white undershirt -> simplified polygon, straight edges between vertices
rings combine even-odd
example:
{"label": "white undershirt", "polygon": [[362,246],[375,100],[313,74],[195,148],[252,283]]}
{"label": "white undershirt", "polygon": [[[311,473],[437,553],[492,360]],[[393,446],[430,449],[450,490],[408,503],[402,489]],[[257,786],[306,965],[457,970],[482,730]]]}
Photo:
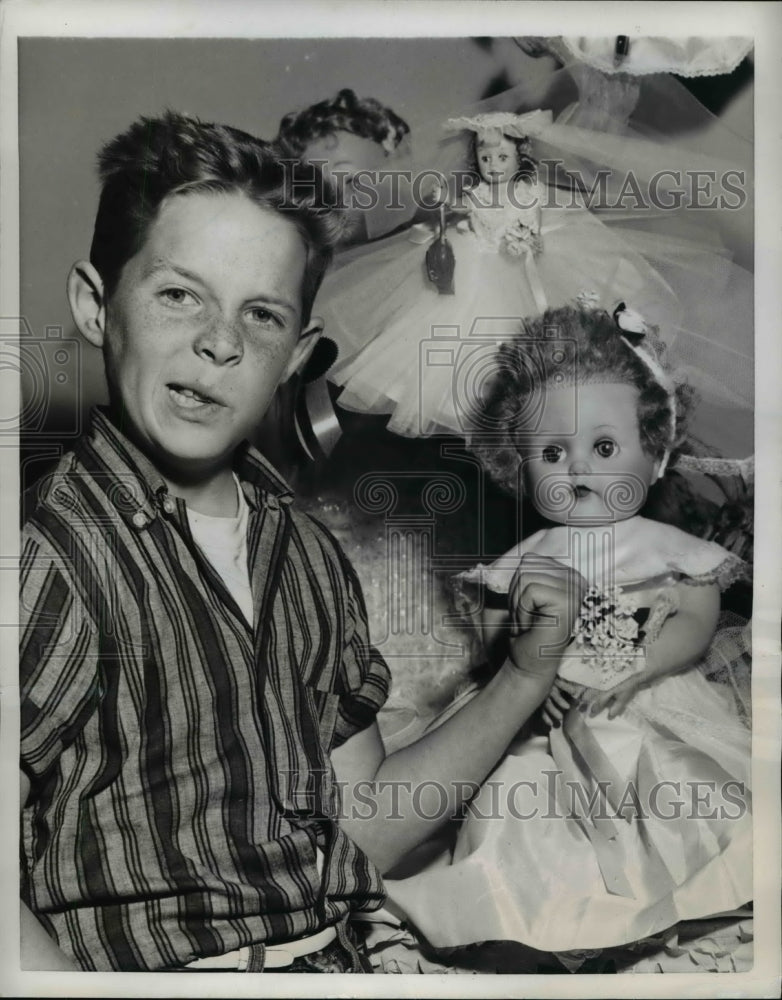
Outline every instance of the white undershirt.
{"label": "white undershirt", "polygon": [[248,623],[252,626],[254,617],[253,602],[247,559],[247,533],[249,509],[238,479],[234,474],[238,505],[238,513],[231,517],[206,515],[187,508],[188,519],[192,536],[203,553],[221,577],[230,593],[237,603]]}
{"label": "white undershirt", "polygon": [[[254,619],[253,600],[247,558],[247,534],[249,509],[238,479],[234,473],[239,511],[236,515],[228,517],[207,515],[187,509],[188,521],[193,538],[203,553],[223,580],[228,590],[235,600],[248,623],[252,626]],[[319,874],[323,874],[324,856],[320,847],[316,847],[316,863]]]}

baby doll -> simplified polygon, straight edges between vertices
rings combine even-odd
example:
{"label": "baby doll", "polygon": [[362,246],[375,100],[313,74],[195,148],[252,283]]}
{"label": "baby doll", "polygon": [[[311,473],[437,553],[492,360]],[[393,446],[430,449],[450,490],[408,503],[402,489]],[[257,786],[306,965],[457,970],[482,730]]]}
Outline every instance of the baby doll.
{"label": "baby doll", "polygon": [[745,563],[718,545],[638,515],[649,490],[684,444],[689,387],[675,384],[654,347],[643,327],[620,316],[624,330],[604,311],[568,306],[526,323],[522,333],[500,350],[491,389],[474,419],[473,448],[492,476],[519,495],[523,491],[552,526],[535,533],[491,565],[468,570],[459,580],[464,610],[488,649],[503,641],[508,597],[520,562],[548,556],[575,567],[590,587],[543,715],[552,726],[547,736],[522,731],[469,806],[450,863],[386,885],[394,905],[433,946],[447,948],[487,941],[513,941],[546,952],[598,949],[636,941],[683,920],[733,910],[752,898],[752,833],[749,806],[750,735],[727,686],[706,679],[704,669],[719,621],[720,591],[748,571]]}

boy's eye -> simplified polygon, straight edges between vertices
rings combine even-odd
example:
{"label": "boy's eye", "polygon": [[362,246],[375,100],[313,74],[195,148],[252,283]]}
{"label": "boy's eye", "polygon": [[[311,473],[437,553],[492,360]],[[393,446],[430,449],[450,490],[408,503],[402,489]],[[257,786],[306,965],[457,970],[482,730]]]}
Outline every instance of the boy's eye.
{"label": "boy's eye", "polygon": [[554,463],[559,462],[563,454],[563,449],[557,445],[550,445],[543,448],[542,455],[543,462]]}
{"label": "boy's eye", "polygon": [[607,439],[602,439],[595,444],[595,452],[602,458],[611,458],[617,451],[617,445],[611,438],[605,438]]}
{"label": "boy's eye", "polygon": [[193,299],[192,294],[184,289],[177,287],[166,288],[161,291],[160,295],[164,302],[173,305],[182,305]]}
{"label": "boy's eye", "polygon": [[253,322],[257,324],[266,326],[271,325],[282,327],[283,323],[279,316],[264,307],[255,307],[250,310],[250,316]]}

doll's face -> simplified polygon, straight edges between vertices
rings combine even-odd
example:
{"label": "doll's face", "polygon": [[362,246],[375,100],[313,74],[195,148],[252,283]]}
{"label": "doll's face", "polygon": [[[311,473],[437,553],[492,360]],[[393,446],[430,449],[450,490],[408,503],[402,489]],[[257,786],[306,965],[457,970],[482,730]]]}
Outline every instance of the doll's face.
{"label": "doll's face", "polygon": [[387,155],[382,146],[371,139],[340,130],[313,141],[307,146],[302,156],[306,162],[318,162],[325,176],[349,190],[356,174],[363,171],[375,172],[383,169]]}
{"label": "doll's face", "polygon": [[[541,408],[535,412],[537,429],[522,444],[524,491],[542,516],[557,523],[584,523],[603,524],[633,517],[644,504],[650,484],[655,481],[659,464],[643,451],[638,424],[638,390],[633,386],[614,382],[561,387],[545,387]],[[535,429],[520,427],[523,435]]]}
{"label": "doll's face", "polygon": [[302,153],[304,162],[317,162],[327,180],[334,184],[341,197],[347,222],[343,238],[344,243],[359,243],[385,234],[412,219],[416,206],[411,193],[412,178],[410,169],[405,170],[404,157],[409,155],[409,147],[401,143],[393,152],[387,151],[382,143],[340,130],[311,142]]}
{"label": "doll's face", "polygon": [[491,184],[498,184],[510,181],[519,169],[519,161],[517,148],[513,141],[503,136],[499,141],[481,141],[477,142],[476,155],[479,171],[484,181]]}

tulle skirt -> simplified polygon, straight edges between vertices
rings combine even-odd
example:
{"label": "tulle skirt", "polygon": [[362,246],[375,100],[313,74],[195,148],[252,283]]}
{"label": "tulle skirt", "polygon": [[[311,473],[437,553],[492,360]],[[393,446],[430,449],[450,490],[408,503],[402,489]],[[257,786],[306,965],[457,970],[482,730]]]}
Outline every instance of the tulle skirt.
{"label": "tulle skirt", "polygon": [[609,721],[605,712],[592,719],[575,708],[551,737],[533,736],[515,743],[470,805],[449,864],[435,864],[415,876],[385,883],[393,906],[435,948],[450,948],[485,941],[515,941],[545,952],[597,949],[636,941],[681,921],[732,910],[752,899],[752,832],[749,789],[750,732],[739,720],[726,685],[710,682],[696,669],[639,692],[623,715]]}
{"label": "tulle skirt", "polygon": [[582,207],[544,207],[541,214],[543,253],[514,257],[502,252],[488,252],[470,231],[448,230],[456,262],[453,295],[440,295],[425,273],[426,245],[411,241],[411,234],[399,234],[354,254],[325,283],[316,308],[326,321],[326,332],[337,344],[340,358],[328,377],[344,388],[338,403],[348,410],[390,415],[389,429],[404,436],[423,436],[438,433],[464,434],[494,372],[496,347],[515,335],[523,321],[550,308],[575,302],[580,293],[590,293],[597,304],[609,309],[622,298],[660,327],[662,339],[672,340],[683,323],[681,303],[670,283],[624,237]]}

